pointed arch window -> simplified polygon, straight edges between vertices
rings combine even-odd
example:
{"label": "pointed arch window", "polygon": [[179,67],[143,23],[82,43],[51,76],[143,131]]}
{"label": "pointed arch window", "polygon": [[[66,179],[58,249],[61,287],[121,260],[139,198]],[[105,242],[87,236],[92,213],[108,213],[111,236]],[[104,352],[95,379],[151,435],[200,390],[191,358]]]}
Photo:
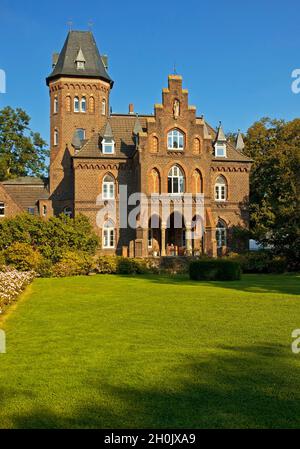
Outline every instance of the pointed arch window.
{"label": "pointed arch window", "polygon": [[168,149],[171,150],[183,150],[184,148],[184,135],[177,129],[172,129],[168,134]]}
{"label": "pointed arch window", "polygon": [[80,97],[76,96],[74,98],[74,112],[79,112],[79,98]]}
{"label": "pointed arch window", "polygon": [[89,99],[89,111],[92,113],[96,112],[95,111],[95,101],[94,97],[91,96]]}
{"label": "pointed arch window", "polygon": [[54,99],[53,110],[54,114],[58,113],[58,99],[56,95]]}
{"label": "pointed arch window", "polygon": [[227,184],[225,179],[223,176],[219,176],[216,180],[215,187],[215,200],[218,201],[226,201],[227,197]]}
{"label": "pointed arch window", "polygon": [[223,220],[219,219],[216,229],[216,237],[217,247],[220,248],[226,246],[227,246],[227,228],[225,223]]}
{"label": "pointed arch window", "polygon": [[114,199],[115,197],[115,181],[112,175],[108,174],[103,178],[102,189],[102,198],[105,199]]}
{"label": "pointed arch window", "polygon": [[55,129],[54,132],[54,146],[57,146],[59,142],[59,133],[57,129]]}
{"label": "pointed arch window", "polygon": [[106,100],[104,99],[102,99],[101,106],[101,113],[102,115],[106,115]]}
{"label": "pointed arch window", "polygon": [[184,193],[184,187],[185,189],[184,182],[184,176],[182,171],[181,168],[175,165],[170,170],[168,176],[168,193],[175,194],[179,194]]}
{"label": "pointed arch window", "polygon": [[113,222],[111,221],[113,220],[108,220],[104,223],[103,230],[103,248],[110,249],[115,247],[115,227]]}
{"label": "pointed arch window", "polygon": [[86,110],[86,98],[84,95],[81,99],[81,108],[80,106],[81,112],[84,112],[85,114]]}

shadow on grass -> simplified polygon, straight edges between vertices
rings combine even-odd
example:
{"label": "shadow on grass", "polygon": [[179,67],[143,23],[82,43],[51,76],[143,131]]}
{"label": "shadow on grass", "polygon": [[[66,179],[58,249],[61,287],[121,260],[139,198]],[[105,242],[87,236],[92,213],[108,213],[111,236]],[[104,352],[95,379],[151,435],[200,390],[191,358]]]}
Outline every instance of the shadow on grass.
{"label": "shadow on grass", "polygon": [[189,428],[300,428],[300,400],[299,387],[300,372],[288,347],[265,344],[243,347],[221,346],[218,351],[199,357],[188,357],[180,365],[166,369],[164,381],[157,387],[150,388],[146,378],[142,388],[134,387],[134,381],[128,386],[121,379],[119,386],[103,383],[101,370],[95,371],[92,378],[85,379],[91,390],[90,400],[84,404],[78,403],[71,416],[67,416],[62,410],[60,417],[45,408],[39,409],[13,417],[13,425],[17,428]]}
{"label": "shadow on grass", "polygon": [[251,293],[279,293],[293,295],[300,295],[300,275],[295,274],[277,275],[269,275],[261,274],[257,275],[247,274],[242,276],[241,281],[194,281],[190,280],[188,275],[139,275],[138,277],[148,281],[160,284],[169,284],[186,286],[186,285],[198,287],[203,286],[210,286],[235,290],[243,291]]}

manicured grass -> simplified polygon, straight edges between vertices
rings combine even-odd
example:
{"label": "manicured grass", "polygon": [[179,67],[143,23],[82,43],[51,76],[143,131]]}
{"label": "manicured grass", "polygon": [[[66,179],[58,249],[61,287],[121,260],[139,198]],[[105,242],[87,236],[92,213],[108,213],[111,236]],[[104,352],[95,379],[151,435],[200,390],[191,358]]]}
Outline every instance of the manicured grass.
{"label": "manicured grass", "polygon": [[0,427],[18,428],[153,427],[197,428],[248,427],[300,427],[300,356],[291,352],[291,332],[300,326],[300,276],[244,276],[241,282],[193,282],[183,277],[169,278],[156,276],[130,277],[98,275],[100,276],[59,279],[37,279],[23,296],[18,305],[0,325],[7,333],[7,354],[0,354]]}

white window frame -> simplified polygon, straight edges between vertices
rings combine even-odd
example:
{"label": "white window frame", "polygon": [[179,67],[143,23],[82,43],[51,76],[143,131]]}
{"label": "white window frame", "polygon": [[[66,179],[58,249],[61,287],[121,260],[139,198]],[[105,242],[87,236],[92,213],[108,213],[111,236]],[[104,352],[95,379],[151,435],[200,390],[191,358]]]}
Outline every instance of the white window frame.
{"label": "white window frame", "polygon": [[5,204],[4,202],[0,202],[0,217],[5,217]]}
{"label": "white window frame", "polygon": [[85,69],[85,62],[83,61],[76,61],[76,66],[77,70],[81,70]]}
{"label": "white window frame", "polygon": [[[105,175],[103,179],[102,186],[102,199],[107,200],[111,200],[115,199],[115,182],[112,176],[110,175]],[[110,180],[104,180],[107,178],[112,179]]]}
{"label": "white window frame", "polygon": [[106,115],[106,100],[104,99],[102,99],[101,104],[101,115]]}
{"label": "white window frame", "polygon": [[[184,193],[185,189],[185,182],[184,175],[181,169],[181,168],[176,165],[173,165],[169,171],[168,178],[168,193],[174,195],[180,195]],[[177,184],[173,181],[177,178],[177,182],[178,192],[174,191],[174,185]],[[169,191],[169,181],[171,178],[171,191]]]}
{"label": "white window frame", "polygon": [[225,142],[224,144],[216,143],[215,146],[215,157],[227,157],[227,148]]}
{"label": "white window frame", "polygon": [[[183,151],[184,149],[184,134],[180,131],[177,129],[173,129],[169,131],[167,137],[167,144],[168,150]],[[174,146],[174,143],[178,141],[178,147]],[[179,145],[182,144],[182,146]]]}
{"label": "white window frame", "polygon": [[47,215],[47,207],[48,206],[44,205],[42,207],[42,215],[45,216]]}
{"label": "white window frame", "polygon": [[[225,179],[226,178],[220,177],[218,178],[217,179],[215,185],[215,201],[222,202],[228,201],[227,200],[227,183]],[[222,180],[222,182],[218,181],[219,178],[223,179]]]}
{"label": "white window frame", "polygon": [[76,96],[74,97],[73,108],[75,113],[79,113],[80,111],[80,101],[78,96]]}
{"label": "white window frame", "polygon": [[54,98],[53,109],[53,113],[56,114],[58,113],[58,99],[56,95]]}
{"label": "white window frame", "polygon": [[[86,113],[86,109],[87,103],[86,98],[87,97],[83,96],[80,101],[80,112],[85,113]],[[84,108],[83,106],[84,104]]]}
{"label": "white window frame", "polygon": [[[102,142],[102,150],[103,154],[114,154],[115,150],[115,143],[113,139],[103,139]],[[107,151],[107,147],[108,148],[111,147],[112,149],[112,151]]]}
{"label": "white window frame", "polygon": [[114,249],[115,247],[115,228],[113,223],[109,220],[110,221],[105,222],[103,227],[102,238],[102,247],[105,249]]}
{"label": "white window frame", "polygon": [[216,236],[217,248],[227,247],[227,228],[225,224],[223,222],[219,221],[218,221],[216,229]]}
{"label": "white window frame", "polygon": [[59,142],[59,133],[57,129],[55,129],[54,132],[54,136],[53,136],[54,138],[53,143],[54,141],[54,146],[58,146]]}

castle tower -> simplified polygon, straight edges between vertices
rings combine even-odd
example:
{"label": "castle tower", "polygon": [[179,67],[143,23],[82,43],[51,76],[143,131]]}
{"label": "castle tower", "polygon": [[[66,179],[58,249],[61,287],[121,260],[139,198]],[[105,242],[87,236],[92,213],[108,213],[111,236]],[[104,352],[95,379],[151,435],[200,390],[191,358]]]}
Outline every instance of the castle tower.
{"label": "castle tower", "polygon": [[107,64],[106,57],[101,57],[92,33],[88,31],[70,31],[60,53],[53,55],[53,70],[46,80],[49,87],[50,101],[50,192],[55,215],[64,211],[71,214],[73,210],[73,190],[72,157],[80,145],[103,127],[109,114],[109,97],[113,82],[107,72]]}

